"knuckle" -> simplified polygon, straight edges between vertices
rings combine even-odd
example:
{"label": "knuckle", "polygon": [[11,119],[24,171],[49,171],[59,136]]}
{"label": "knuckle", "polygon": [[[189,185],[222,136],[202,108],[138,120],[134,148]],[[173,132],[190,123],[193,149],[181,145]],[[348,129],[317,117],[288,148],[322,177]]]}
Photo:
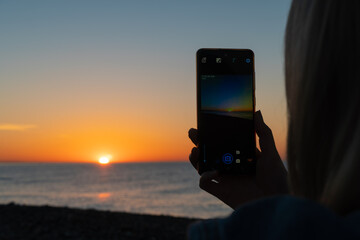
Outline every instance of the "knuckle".
{"label": "knuckle", "polygon": [[196,150],[195,151],[196,147],[193,147],[191,151],[191,154],[193,154]]}
{"label": "knuckle", "polygon": [[200,178],[199,181],[199,187],[203,190],[207,189],[206,188],[206,181],[205,183],[204,178]]}
{"label": "knuckle", "polygon": [[195,148],[192,148],[191,153],[193,156],[197,156],[198,152],[198,148],[197,147],[193,147]]}
{"label": "knuckle", "polygon": [[272,136],[272,130],[266,125],[265,124],[263,131],[264,129],[264,133],[267,135]]}
{"label": "knuckle", "polygon": [[192,128],[188,130],[188,136],[191,137],[192,133]]}

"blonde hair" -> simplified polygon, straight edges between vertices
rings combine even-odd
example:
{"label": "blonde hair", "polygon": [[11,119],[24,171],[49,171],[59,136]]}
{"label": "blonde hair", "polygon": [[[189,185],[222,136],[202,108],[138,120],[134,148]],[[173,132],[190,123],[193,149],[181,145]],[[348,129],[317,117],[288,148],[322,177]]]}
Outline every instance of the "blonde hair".
{"label": "blonde hair", "polygon": [[329,207],[339,214],[343,215],[360,208],[360,13],[360,0],[293,0],[288,19],[285,41],[285,73],[289,123],[288,132],[288,146],[287,150],[289,171],[289,182],[291,191],[294,195],[306,197],[322,203]]}

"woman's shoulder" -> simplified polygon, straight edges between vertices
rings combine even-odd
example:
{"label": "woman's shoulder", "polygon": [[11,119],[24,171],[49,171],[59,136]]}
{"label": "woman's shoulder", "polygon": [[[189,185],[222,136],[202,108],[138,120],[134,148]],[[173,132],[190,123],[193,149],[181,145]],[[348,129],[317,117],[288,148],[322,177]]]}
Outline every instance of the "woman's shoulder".
{"label": "woman's shoulder", "polygon": [[289,196],[279,196],[259,200],[246,204],[239,208],[227,218],[221,219],[212,219],[199,222],[189,227],[189,239],[288,239],[360,239],[360,212],[356,212],[343,217],[339,217],[329,209],[313,201]]}

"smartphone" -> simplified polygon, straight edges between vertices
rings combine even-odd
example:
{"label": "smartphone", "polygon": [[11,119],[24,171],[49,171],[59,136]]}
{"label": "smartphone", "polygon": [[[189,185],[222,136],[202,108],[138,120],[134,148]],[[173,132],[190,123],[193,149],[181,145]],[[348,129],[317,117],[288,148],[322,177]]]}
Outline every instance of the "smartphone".
{"label": "smartphone", "polygon": [[255,94],[255,85],[254,54],[252,50],[246,49],[199,49],[196,54],[197,72],[197,121],[199,137],[199,146],[200,151],[199,162],[199,174],[211,170],[219,170],[220,172],[249,175],[255,173],[256,167],[256,142],[254,124]]}

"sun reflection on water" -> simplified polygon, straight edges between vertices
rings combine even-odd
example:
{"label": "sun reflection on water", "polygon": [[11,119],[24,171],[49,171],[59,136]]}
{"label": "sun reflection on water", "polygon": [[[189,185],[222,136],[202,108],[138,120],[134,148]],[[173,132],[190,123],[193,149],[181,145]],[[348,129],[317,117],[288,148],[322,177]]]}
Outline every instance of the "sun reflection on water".
{"label": "sun reflection on water", "polygon": [[101,200],[105,200],[108,199],[111,195],[111,193],[107,192],[102,192],[104,193],[100,193],[96,196]]}

